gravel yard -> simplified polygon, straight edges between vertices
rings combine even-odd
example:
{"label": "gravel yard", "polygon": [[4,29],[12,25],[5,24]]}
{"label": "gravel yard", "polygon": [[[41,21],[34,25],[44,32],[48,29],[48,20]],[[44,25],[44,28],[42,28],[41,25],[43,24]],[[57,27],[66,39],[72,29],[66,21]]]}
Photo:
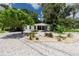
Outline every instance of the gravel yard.
{"label": "gravel yard", "polygon": [[14,32],[10,33],[8,32],[6,33],[1,33],[0,36],[0,56],[79,56],[79,33],[75,32],[74,35],[75,39],[76,39],[74,43],[68,43],[58,42],[44,41],[32,41],[25,39],[24,40],[25,35],[20,35],[20,33],[14,33],[16,32],[12,33]]}

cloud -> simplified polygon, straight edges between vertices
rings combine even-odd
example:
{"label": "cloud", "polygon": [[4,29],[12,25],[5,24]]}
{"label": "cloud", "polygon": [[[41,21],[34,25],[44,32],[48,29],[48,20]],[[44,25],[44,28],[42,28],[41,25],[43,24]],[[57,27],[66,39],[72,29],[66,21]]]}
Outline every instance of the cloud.
{"label": "cloud", "polygon": [[39,9],[40,7],[40,5],[36,3],[33,3],[31,4],[34,9]]}

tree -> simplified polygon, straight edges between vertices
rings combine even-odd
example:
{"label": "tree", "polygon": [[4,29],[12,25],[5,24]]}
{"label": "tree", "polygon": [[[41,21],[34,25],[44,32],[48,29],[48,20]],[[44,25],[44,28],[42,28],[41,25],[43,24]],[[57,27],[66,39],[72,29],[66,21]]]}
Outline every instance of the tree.
{"label": "tree", "polygon": [[43,8],[43,12],[45,20],[45,23],[51,24],[51,30],[55,31],[58,20],[57,19],[59,18],[60,14],[63,10],[65,6],[65,4],[59,4],[53,3],[51,4],[42,4]]}
{"label": "tree", "polygon": [[16,29],[17,28],[21,29],[21,30],[23,34],[23,30],[24,26],[28,24],[29,25],[35,24],[34,23],[34,22],[31,16],[32,15],[28,15],[30,14],[23,12],[22,10],[12,9],[14,8],[10,8],[6,9],[0,13],[0,15],[1,19],[0,17],[1,20],[0,24],[1,22],[3,26],[1,27],[6,28],[12,28]]}
{"label": "tree", "polygon": [[33,19],[35,23],[40,23],[42,21],[38,20],[38,14],[35,12],[30,10],[22,9],[23,12],[24,10],[24,12],[29,14],[29,16],[30,14]]}
{"label": "tree", "polygon": [[[71,15],[72,7],[69,6],[64,3],[53,3],[49,4],[45,3],[47,4],[42,4],[43,8],[44,19],[45,23],[47,23],[51,25],[51,30],[54,31],[55,31],[58,24],[59,24],[59,20],[63,19],[61,18],[65,19],[66,17]],[[75,14],[75,13],[74,12],[74,14]]]}
{"label": "tree", "polygon": [[73,16],[73,20],[76,14],[79,10],[79,4],[78,3],[74,3],[76,4],[71,5],[72,11],[71,12]]}

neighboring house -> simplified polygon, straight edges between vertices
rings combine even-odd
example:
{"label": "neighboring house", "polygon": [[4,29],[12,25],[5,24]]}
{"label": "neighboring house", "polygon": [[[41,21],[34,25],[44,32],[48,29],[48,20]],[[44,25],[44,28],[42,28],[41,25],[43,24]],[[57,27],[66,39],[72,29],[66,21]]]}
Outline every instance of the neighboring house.
{"label": "neighboring house", "polygon": [[49,31],[49,27],[51,27],[47,24],[43,23],[39,23],[32,25],[28,25],[25,27],[25,31],[35,31],[33,30],[40,31]]}

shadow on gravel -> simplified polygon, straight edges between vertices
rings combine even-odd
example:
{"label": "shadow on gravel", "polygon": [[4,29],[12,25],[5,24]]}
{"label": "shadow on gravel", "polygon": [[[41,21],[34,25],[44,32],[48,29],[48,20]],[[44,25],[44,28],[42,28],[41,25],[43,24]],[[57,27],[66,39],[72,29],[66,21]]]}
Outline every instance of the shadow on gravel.
{"label": "shadow on gravel", "polygon": [[0,38],[3,39],[20,39],[24,37],[24,36],[28,36],[30,34],[26,33],[23,34],[19,33],[12,33],[14,34],[9,34],[3,37]]}

